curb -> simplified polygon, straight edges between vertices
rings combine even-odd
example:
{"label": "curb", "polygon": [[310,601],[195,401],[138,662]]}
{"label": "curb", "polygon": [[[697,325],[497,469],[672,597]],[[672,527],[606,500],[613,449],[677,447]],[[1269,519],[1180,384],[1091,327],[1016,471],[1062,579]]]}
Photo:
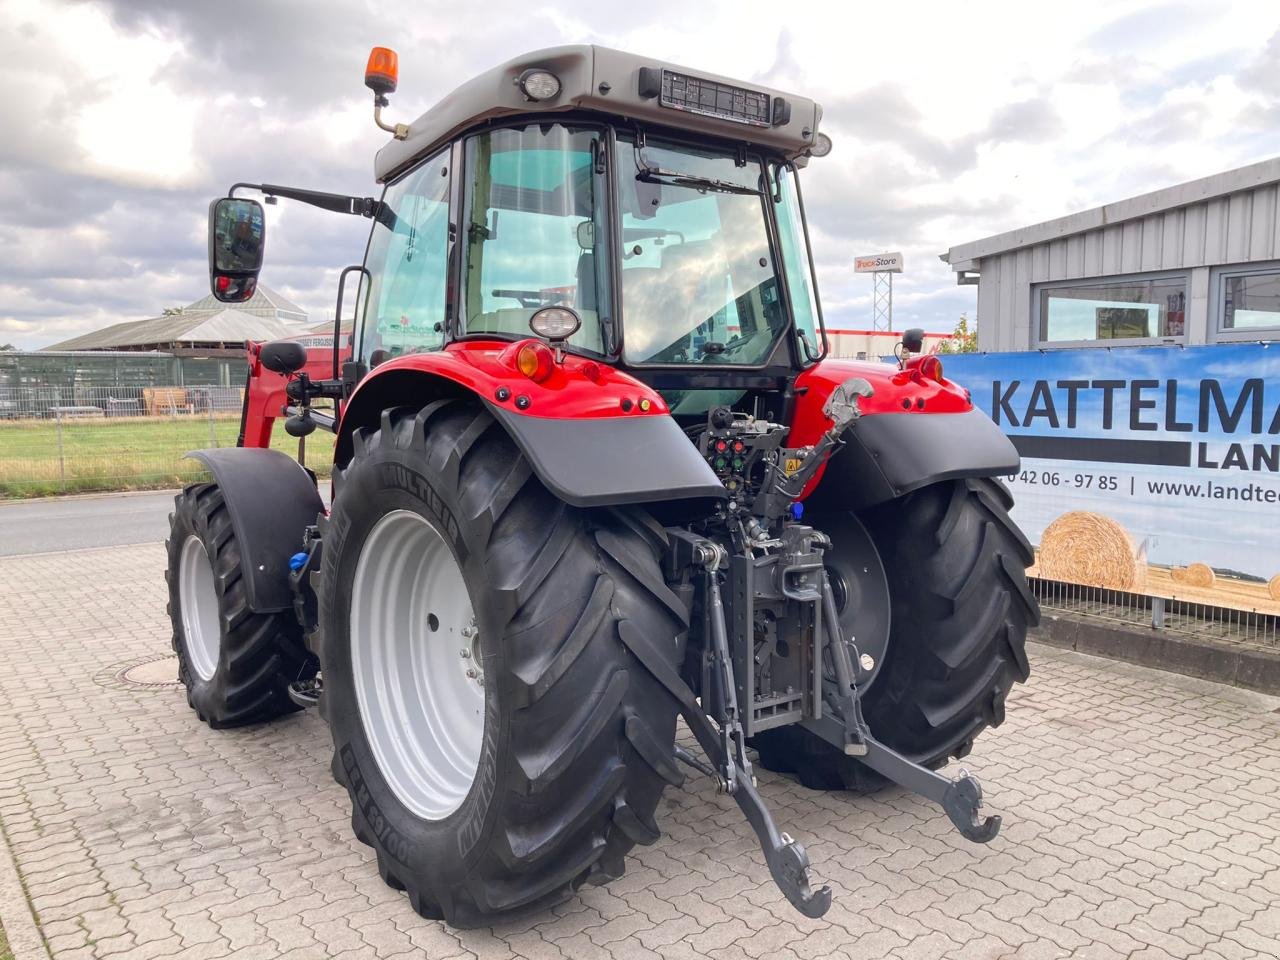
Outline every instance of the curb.
{"label": "curb", "polygon": [[96,491],[80,493],[50,495],[35,497],[0,497],[0,506],[15,504],[37,504],[141,496],[180,492],[182,488],[168,487],[156,487],[158,488]]}
{"label": "curb", "polygon": [[4,929],[14,960],[50,960],[50,953],[29,902],[6,833],[0,824],[0,924]]}
{"label": "curb", "polygon": [[1157,629],[1096,621],[1045,612],[1040,626],[1029,631],[1028,638],[1053,646],[1252,690],[1271,695],[1280,695],[1280,650],[1273,651],[1207,638],[1171,634]]}

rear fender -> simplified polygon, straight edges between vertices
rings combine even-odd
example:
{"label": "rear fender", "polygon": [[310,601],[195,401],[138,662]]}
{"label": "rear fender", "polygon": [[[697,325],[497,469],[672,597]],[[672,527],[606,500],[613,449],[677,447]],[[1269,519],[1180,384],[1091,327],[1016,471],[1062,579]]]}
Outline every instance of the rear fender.
{"label": "rear fender", "polygon": [[832,423],[821,410],[833,389],[849,377],[863,377],[873,386],[873,396],[860,400],[861,416],[844,432],[844,444],[810,483],[803,495],[807,504],[816,509],[859,509],[891,500],[932,483],[954,478],[1007,475],[1017,471],[1020,461],[1014,446],[986,415],[972,405],[968,391],[950,380],[937,381],[890,364],[828,359],[805,372],[796,381],[797,402],[788,446],[812,445]]}
{"label": "rear fender", "polygon": [[514,357],[524,342],[463,341],[434,352],[405,355],[383,363],[366,376],[344,408],[335,455],[338,465],[345,465],[353,455],[355,430],[379,425],[382,410],[399,405],[424,406],[434,400],[452,396],[477,396],[523,452],[537,476],[552,493],[573,506],[588,507],[724,497],[724,487],[673,419],[661,395],[618,369],[570,354],[539,384],[517,371]]}
{"label": "rear fender", "polygon": [[289,579],[289,558],[301,549],[304,532],[325,509],[311,474],[287,455],[271,449],[225,448],[194,451],[186,455],[206,465],[221,490],[241,553],[248,607],[257,614],[293,609],[293,597]]}

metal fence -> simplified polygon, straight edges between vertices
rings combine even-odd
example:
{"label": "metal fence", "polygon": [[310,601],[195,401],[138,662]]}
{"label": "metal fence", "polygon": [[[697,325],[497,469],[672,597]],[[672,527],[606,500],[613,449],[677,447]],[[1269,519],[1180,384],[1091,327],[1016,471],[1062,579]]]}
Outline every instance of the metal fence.
{"label": "metal fence", "polygon": [[[180,486],[201,476],[202,468],[184,455],[192,450],[236,445],[244,390],[232,387],[107,387],[78,385],[70,389],[51,387],[0,387],[0,497],[23,497],[65,493]],[[1280,616],[1049,580],[1032,579],[1032,588],[1043,608],[1084,617],[1276,649],[1280,647]],[[323,475],[332,461],[333,436],[317,430],[306,441],[306,464]],[[274,432],[273,446],[295,456],[299,445],[279,426]]]}
{"label": "metal fence", "polygon": [[1215,639],[1252,646],[1273,649],[1280,647],[1280,617],[1269,614],[1062,582],[1033,578],[1030,584],[1043,609],[1115,623],[1153,628],[1173,634]]}
{"label": "metal fence", "polygon": [[[193,449],[235,446],[238,434],[243,394],[242,388],[157,386],[137,387],[101,387],[77,385],[71,389],[48,387],[0,387],[0,498],[105,490],[175,487],[201,476],[201,467],[184,456]],[[318,431],[307,440],[308,465],[321,470],[331,461],[332,436]],[[277,428],[272,445],[293,455],[298,442]]]}

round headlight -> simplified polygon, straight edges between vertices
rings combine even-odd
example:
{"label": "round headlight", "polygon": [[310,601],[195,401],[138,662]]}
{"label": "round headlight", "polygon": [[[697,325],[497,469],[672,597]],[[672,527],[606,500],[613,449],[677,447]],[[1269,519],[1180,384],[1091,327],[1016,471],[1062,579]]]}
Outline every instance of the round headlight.
{"label": "round headlight", "polygon": [[827,156],[831,152],[833,145],[831,138],[823,133],[818,133],[814,143],[809,152],[811,156],[819,158]]}
{"label": "round headlight", "polygon": [[560,306],[544,307],[536,312],[530,318],[529,325],[535,334],[551,342],[559,342],[567,339],[577,332],[581,325],[581,320],[574,310]]}
{"label": "round headlight", "polygon": [[524,71],[517,79],[517,84],[526,98],[532,101],[545,101],[553,99],[559,94],[561,87],[560,81],[556,75],[546,70],[537,68],[532,68]]}

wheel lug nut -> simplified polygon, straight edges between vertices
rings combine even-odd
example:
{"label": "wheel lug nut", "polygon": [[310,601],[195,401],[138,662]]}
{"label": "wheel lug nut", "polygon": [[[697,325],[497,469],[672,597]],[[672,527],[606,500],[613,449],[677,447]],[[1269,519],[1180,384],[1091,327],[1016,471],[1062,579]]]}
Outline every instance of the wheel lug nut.
{"label": "wheel lug nut", "polygon": [[459,651],[460,658],[467,659],[471,658],[471,654],[470,649],[464,648]]}
{"label": "wheel lug nut", "polygon": [[468,669],[466,672],[466,676],[469,678],[474,679],[478,676],[477,672],[473,669]]}

